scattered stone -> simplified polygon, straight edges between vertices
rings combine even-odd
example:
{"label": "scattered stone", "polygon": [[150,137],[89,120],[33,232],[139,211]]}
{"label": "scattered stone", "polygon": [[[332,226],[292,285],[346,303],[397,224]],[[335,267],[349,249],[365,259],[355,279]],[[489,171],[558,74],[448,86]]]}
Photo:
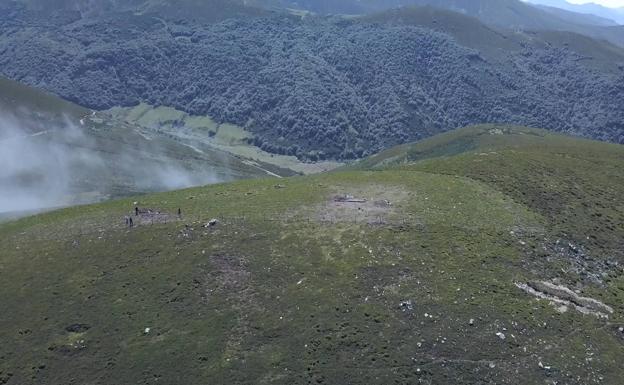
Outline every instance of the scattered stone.
{"label": "scattered stone", "polygon": [[334,197],[334,202],[356,203],[363,203],[367,202],[367,200],[362,198],[357,198],[352,195],[348,195],[344,194],[346,195],[339,195]]}
{"label": "scattered stone", "polygon": [[618,330],[620,333],[624,333],[624,327],[619,327]]}
{"label": "scattered stone", "polygon": [[378,207],[388,207],[392,206],[392,204],[389,200],[383,199],[384,200],[379,200],[374,202],[374,205]]}
{"label": "scattered stone", "polygon": [[496,335],[498,337],[502,340],[505,340],[506,338],[505,334],[501,332],[497,332]]}
{"label": "scattered stone", "polygon": [[568,307],[566,305],[562,305],[558,307],[556,307],[557,312],[562,313],[562,314],[567,312],[568,311]]}
{"label": "scattered stone", "polygon": [[203,227],[207,228],[216,226],[219,222],[217,219],[213,219],[206,223],[207,224]]}
{"label": "scattered stone", "polygon": [[148,327],[147,326],[144,330],[144,334],[146,334],[146,335],[150,333],[151,329]]}
{"label": "scattered stone", "polygon": [[405,301],[401,301],[399,305],[399,308],[404,312],[413,310],[413,305],[411,300],[407,300]]}
{"label": "scattered stone", "polygon": [[469,321],[469,325],[472,326],[474,326],[475,320],[471,318]]}
{"label": "scattered stone", "polygon": [[85,341],[86,340],[80,339],[82,340],[79,340],[70,345],[73,348],[77,350],[81,350],[86,348],[87,347]]}

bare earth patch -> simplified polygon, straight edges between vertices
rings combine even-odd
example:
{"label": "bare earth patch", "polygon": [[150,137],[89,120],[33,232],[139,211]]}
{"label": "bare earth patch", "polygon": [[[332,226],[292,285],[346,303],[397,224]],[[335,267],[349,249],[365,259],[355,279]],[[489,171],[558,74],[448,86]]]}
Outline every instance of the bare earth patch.
{"label": "bare earth patch", "polygon": [[245,261],[241,258],[237,257],[221,255],[216,255],[211,257],[211,262],[212,268],[208,278],[208,286],[206,290],[206,297],[208,300],[214,295],[231,297],[234,301],[248,298],[250,289],[249,285],[250,273],[247,269]]}
{"label": "bare earth patch", "polygon": [[138,224],[144,225],[151,224],[163,223],[167,223],[171,221],[177,217],[167,213],[152,209],[145,209],[139,212],[138,220]]}
{"label": "bare earth patch", "polygon": [[179,219],[178,215],[175,215],[155,209],[147,208],[142,208],[141,210],[140,208],[137,216],[134,212],[128,214],[124,219],[125,221],[125,226],[128,227],[130,218],[133,222],[133,226],[139,226],[159,224],[165,224]]}
{"label": "bare earth patch", "polygon": [[314,217],[317,221],[335,223],[346,222],[379,225],[397,223],[403,219],[402,212],[402,207],[409,195],[408,191],[399,186],[393,185],[369,185],[367,186],[352,186],[343,188],[337,191],[325,202],[316,207]]}
{"label": "bare earth patch", "polygon": [[231,309],[236,313],[236,324],[229,333],[229,336],[223,356],[226,360],[232,357],[239,356],[242,350],[241,346],[245,337],[251,333],[250,326],[250,314],[258,309],[256,298],[252,287],[251,274],[247,267],[247,263],[245,259],[240,257],[225,255],[215,255],[210,258],[211,269],[206,279],[205,297],[207,302],[216,296],[225,298],[230,305]]}

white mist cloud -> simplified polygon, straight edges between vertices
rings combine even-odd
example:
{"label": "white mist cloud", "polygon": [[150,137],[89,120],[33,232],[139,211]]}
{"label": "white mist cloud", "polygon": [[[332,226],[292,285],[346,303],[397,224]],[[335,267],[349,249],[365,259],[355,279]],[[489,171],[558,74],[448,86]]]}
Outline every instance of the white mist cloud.
{"label": "white mist cloud", "polygon": [[121,142],[103,150],[99,141],[89,134],[89,129],[69,122],[59,123],[36,122],[30,119],[19,119],[10,114],[0,112],[0,213],[29,211],[95,201],[107,198],[110,194],[119,195],[125,188],[128,193],[169,190],[221,182],[211,169],[203,170],[192,170],[184,165],[183,160],[167,158],[163,149],[148,141],[127,143]]}
{"label": "white mist cloud", "polygon": [[[69,168],[71,157],[63,147],[56,144],[46,142],[43,137],[48,134],[44,128],[34,132],[21,129],[17,119],[7,114],[1,114],[0,123],[0,212],[32,210],[66,204],[68,187],[70,179]],[[69,127],[67,131],[68,138],[75,137],[80,134]]]}

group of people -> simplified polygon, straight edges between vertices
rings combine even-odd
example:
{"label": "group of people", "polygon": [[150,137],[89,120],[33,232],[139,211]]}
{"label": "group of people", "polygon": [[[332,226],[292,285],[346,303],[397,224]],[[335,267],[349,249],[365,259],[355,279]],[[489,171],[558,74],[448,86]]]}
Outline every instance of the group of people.
{"label": "group of people", "polygon": [[[134,228],[134,221],[132,216],[128,215],[124,217],[125,221],[125,225],[130,228]],[[138,206],[135,206],[134,211],[134,217],[138,217],[141,212]],[[177,212],[178,218],[182,218],[182,213],[181,208],[178,208]]]}
{"label": "group of people", "polygon": [[[133,228],[134,226],[134,221],[132,217],[128,215],[124,217],[126,226],[130,228]],[[135,216],[138,217],[140,213],[138,206],[136,206],[134,210]]]}

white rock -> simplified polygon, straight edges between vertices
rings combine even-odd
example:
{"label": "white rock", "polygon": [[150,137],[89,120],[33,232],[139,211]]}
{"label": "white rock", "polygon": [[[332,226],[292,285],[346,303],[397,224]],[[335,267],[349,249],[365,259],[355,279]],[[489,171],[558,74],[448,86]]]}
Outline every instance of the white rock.
{"label": "white rock", "polygon": [[148,327],[147,326],[144,330],[144,334],[149,334],[151,329]]}
{"label": "white rock", "polygon": [[506,338],[505,334],[501,332],[497,332],[496,335],[497,336],[502,340],[505,340]]}
{"label": "white rock", "polygon": [[474,325],[475,321],[475,320],[471,318],[469,321],[469,325],[472,326]]}

